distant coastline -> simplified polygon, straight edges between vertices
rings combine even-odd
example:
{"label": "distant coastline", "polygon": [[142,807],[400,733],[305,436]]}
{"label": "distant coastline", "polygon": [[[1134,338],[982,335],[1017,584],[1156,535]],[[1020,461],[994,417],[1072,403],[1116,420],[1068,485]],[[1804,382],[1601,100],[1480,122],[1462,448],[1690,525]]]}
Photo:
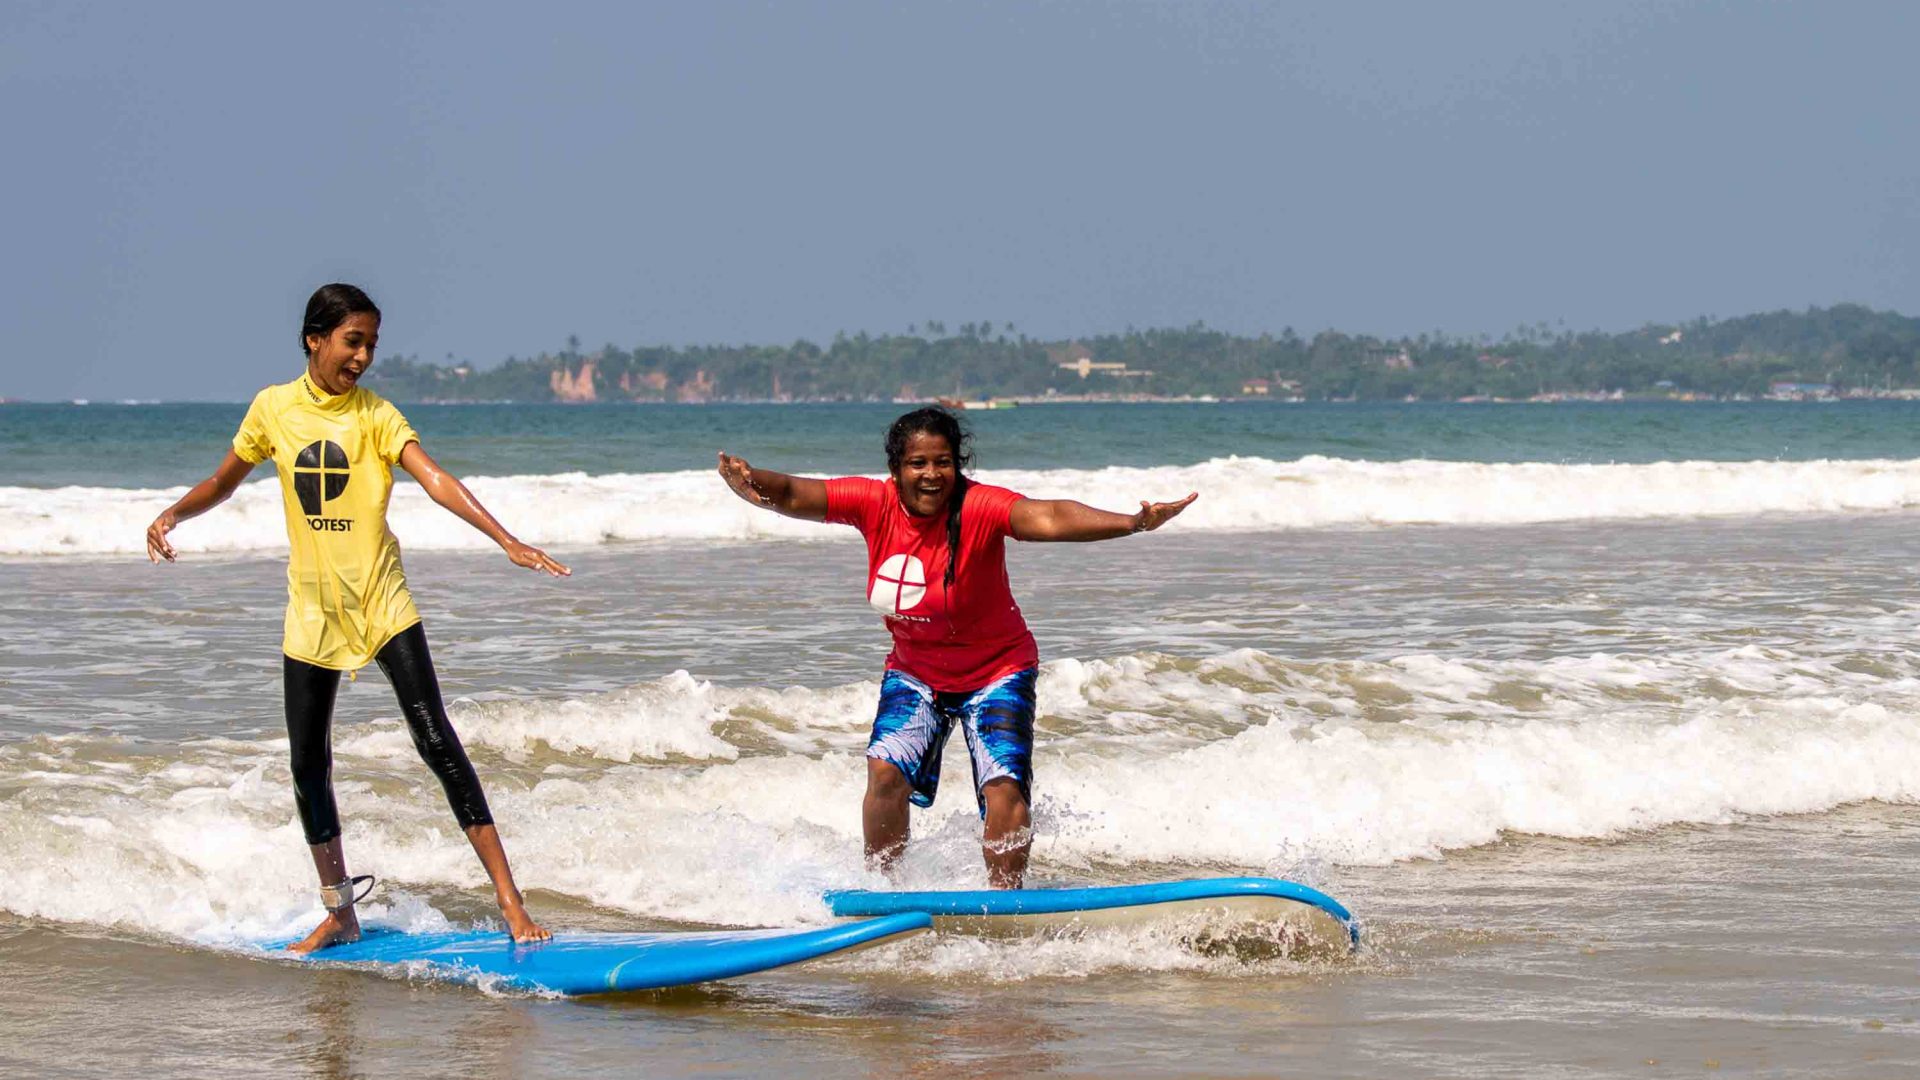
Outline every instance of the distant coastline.
{"label": "distant coastline", "polygon": [[1278,334],[1234,335],[1199,325],[1052,341],[1033,340],[1009,324],[969,323],[951,333],[937,320],[898,334],[840,334],[824,347],[802,340],[787,346],[604,346],[589,353],[573,338],[563,350],[489,365],[455,360],[437,364],[404,355],[382,358],[367,375],[364,385],[402,404],[773,404],[948,401],[978,408],[1073,404],[1264,402],[1280,403],[1413,402],[1478,404],[1640,401],[1702,402],[1920,400],[1920,319],[1844,304],[1831,307],[1647,326],[1620,333],[1558,331],[1543,324],[1518,328],[1499,340],[1428,335],[1385,339],[1326,330],[1304,338],[1289,327]]}
{"label": "distant coastline", "polygon": [[399,402],[712,403],[946,400],[1031,405],[1073,402],[1360,401],[1486,402],[1823,400],[1920,397],[1920,319],[1846,305],[1648,326],[1620,333],[1559,331],[1544,324],[1518,328],[1499,340],[1428,335],[1386,339],[1327,330],[1305,338],[1289,327],[1276,334],[1234,335],[1199,325],[1050,341],[1032,339],[1010,324],[968,323],[951,332],[937,320],[899,334],[839,334],[826,347],[802,340],[787,346],[604,347],[588,352],[573,338],[558,352],[486,365],[457,361],[435,364],[404,356],[381,360],[366,384]]}

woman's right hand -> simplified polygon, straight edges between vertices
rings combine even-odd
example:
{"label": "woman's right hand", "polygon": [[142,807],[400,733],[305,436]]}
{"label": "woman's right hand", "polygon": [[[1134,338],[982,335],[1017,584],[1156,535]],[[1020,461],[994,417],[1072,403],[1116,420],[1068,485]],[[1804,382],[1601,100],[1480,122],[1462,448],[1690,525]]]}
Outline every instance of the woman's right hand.
{"label": "woman's right hand", "polygon": [[149,527],[146,533],[146,547],[150,562],[158,563],[163,560],[170,562],[176,561],[176,553],[166,538],[168,533],[177,525],[177,519],[173,510],[169,509],[158,516]]}
{"label": "woman's right hand", "polygon": [[746,460],[720,451],[718,457],[718,471],[733,492],[743,499],[758,506],[772,506],[772,499],[759,490],[752,479],[752,469]]}

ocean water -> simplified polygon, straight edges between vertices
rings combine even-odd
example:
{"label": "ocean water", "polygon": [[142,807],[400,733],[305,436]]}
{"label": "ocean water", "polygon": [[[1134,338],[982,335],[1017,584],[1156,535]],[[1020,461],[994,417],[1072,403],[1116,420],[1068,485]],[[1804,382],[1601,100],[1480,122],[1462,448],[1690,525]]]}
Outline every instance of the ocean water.
{"label": "ocean water", "polygon": [[[705,988],[578,1003],[248,959],[236,947],[307,927],[318,912],[288,786],[277,680],[285,540],[274,484],[259,482],[175,534],[181,563],[154,567],[139,552],[146,521],[218,459],[240,405],[0,407],[0,856],[0,1069],[15,1074],[369,1075],[411,1069],[470,1075],[586,1077],[612,1070],[733,1075],[1902,1076],[1920,1071],[1920,657],[1918,406],[1852,403],[1826,406],[1060,406],[974,414],[982,479],[1118,508],[1198,490],[1202,500],[1163,532],[1096,545],[1011,545],[1013,588],[1042,646],[1034,878],[1062,885],[1238,873],[1284,876],[1329,891],[1362,917],[1367,945],[1349,960],[1232,946],[1236,927],[1170,925],[1021,942],[945,936]],[[552,546],[577,572],[556,582],[518,570],[406,485],[392,511],[447,694],[537,915],[558,927],[684,928],[821,922],[823,888],[879,885],[859,862],[860,758],[887,638],[862,597],[864,550],[849,532],[753,513],[711,475],[715,448],[789,471],[879,473],[888,406],[412,409],[425,444],[525,539]],[[353,867],[383,876],[369,921],[419,928],[489,920],[485,880],[411,749],[384,681],[372,670],[344,689],[335,724],[336,777]],[[908,887],[980,886],[977,822],[958,758],[900,873]]]}

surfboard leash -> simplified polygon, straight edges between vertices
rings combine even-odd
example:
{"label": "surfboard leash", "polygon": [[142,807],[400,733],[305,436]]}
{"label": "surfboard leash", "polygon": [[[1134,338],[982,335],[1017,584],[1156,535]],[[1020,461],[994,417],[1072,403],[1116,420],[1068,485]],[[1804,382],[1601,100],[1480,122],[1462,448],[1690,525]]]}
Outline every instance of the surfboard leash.
{"label": "surfboard leash", "polygon": [[[321,885],[320,890],[323,905],[330,912],[337,912],[351,907],[371,894],[377,884],[375,876],[368,874],[348,877],[332,885]],[[365,887],[354,892],[363,882]]]}

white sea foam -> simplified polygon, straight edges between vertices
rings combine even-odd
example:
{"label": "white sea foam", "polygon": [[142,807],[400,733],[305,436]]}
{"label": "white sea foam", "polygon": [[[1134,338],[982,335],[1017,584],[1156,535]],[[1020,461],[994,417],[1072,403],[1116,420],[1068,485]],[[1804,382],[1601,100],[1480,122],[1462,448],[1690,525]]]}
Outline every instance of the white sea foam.
{"label": "white sea foam", "polygon": [[[1626,465],[1490,464],[1430,461],[1369,462],[1317,457],[1282,462],[1253,457],[1231,457],[1178,467],[982,471],[978,478],[1038,497],[1067,497],[1126,511],[1145,498],[1172,499],[1197,490],[1203,495],[1175,527],[1187,530],[1278,530],[1348,525],[1485,524],[1819,512],[1883,512],[1920,505],[1920,460],[1677,462]],[[706,470],[669,473],[476,477],[467,482],[478,497],[525,540],[542,545],[582,545],[656,539],[844,539],[846,530],[786,519],[747,507]],[[0,555],[137,553],[143,550],[144,529],[184,489],[0,488]],[[244,484],[230,503],[174,532],[175,547],[188,552],[273,551],[287,544],[277,480]],[[395,488],[389,518],[396,533],[410,549],[485,549],[489,542],[453,516],[435,507],[415,485]]]}
{"label": "white sea foam", "polygon": [[[1436,857],[1519,833],[1598,838],[1671,824],[1822,810],[1861,800],[1920,802],[1920,666],[1897,657],[1863,675],[1854,663],[1751,647],[1662,656],[1607,654],[1493,662],[1417,654],[1387,661],[1302,663],[1247,649],[1200,661],[1152,655],[1047,664],[1041,680],[1035,866],[1041,878],[1080,880],[1128,866],[1159,877],[1183,867],[1236,867],[1301,878],[1341,895],[1339,867]],[[873,683],[811,689],[722,688],[681,673],[627,690],[567,700],[457,703],[454,716],[475,756],[523,883],[643,917],[742,925],[822,921],[821,890],[881,884],[861,866],[858,811]],[[17,914],[125,926],[203,941],[255,940],[292,934],[316,917],[306,851],[292,813],[282,740],[209,740],[140,755],[94,736],[63,734],[0,746],[0,829],[10,868],[0,879],[0,907]],[[335,772],[353,866],[388,880],[373,918],[423,929],[444,918],[418,899],[424,889],[480,890],[485,880],[395,720],[342,726]],[[925,973],[998,979],[1085,973],[1114,965],[1177,969],[1197,961],[1169,943],[1131,938],[1090,953],[941,945],[902,954]],[[915,816],[915,842],[901,870],[907,888],[983,885],[965,753],[954,747],[939,804]]]}

